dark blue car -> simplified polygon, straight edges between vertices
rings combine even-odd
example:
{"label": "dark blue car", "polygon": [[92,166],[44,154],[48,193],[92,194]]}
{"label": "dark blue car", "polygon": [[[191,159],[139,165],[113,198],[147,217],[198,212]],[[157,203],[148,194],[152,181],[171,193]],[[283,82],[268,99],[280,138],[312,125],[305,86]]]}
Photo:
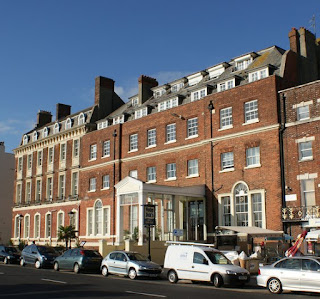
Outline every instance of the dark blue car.
{"label": "dark blue car", "polygon": [[14,263],[19,263],[20,259],[20,254],[18,250],[14,247],[12,246],[8,246],[0,245],[0,260],[4,262],[5,264]]}
{"label": "dark blue car", "polygon": [[21,266],[25,266],[27,264],[32,264],[38,269],[44,267],[52,267],[54,259],[59,255],[55,250],[55,249],[49,246],[44,246],[32,244],[27,246],[22,250],[21,256],[20,263]]}

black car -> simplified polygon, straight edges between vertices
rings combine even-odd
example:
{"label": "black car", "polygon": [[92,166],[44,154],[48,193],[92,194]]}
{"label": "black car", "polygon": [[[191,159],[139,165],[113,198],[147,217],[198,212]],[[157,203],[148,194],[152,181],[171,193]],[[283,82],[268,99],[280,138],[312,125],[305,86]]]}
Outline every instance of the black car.
{"label": "black car", "polygon": [[15,247],[11,246],[0,245],[0,260],[4,262],[5,264],[14,263],[19,263],[20,259],[20,254],[18,250]]}
{"label": "black car", "polygon": [[58,257],[54,261],[54,268],[57,272],[60,268],[61,269],[73,270],[75,273],[79,273],[81,271],[94,271],[98,272],[100,268],[101,260],[102,262],[102,257],[98,251],[79,248],[75,248],[73,249],[68,249],[65,253]]}
{"label": "black car", "polygon": [[52,267],[54,259],[59,255],[53,247],[48,246],[44,246],[32,244],[27,246],[23,249],[21,254],[20,265],[23,266],[27,264],[34,264],[37,269],[41,268],[42,267]]}

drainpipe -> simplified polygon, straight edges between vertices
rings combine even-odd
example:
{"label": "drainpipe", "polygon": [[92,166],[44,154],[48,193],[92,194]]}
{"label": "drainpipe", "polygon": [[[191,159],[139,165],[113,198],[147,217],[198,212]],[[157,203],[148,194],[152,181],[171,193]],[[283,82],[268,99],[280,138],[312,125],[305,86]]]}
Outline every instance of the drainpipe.
{"label": "drainpipe", "polygon": [[[286,106],[285,102],[286,98],[284,94],[283,94],[281,99],[280,100],[279,110],[280,124],[279,136],[280,154],[280,160],[281,180],[281,188],[282,204],[282,208],[286,208],[285,193],[285,184],[286,186],[285,179],[285,169],[284,154],[283,141],[283,137],[285,129],[286,119]],[[283,222],[283,229],[285,233],[287,228]],[[281,112],[281,106],[283,110],[283,115]]]}
{"label": "drainpipe", "polygon": [[115,243],[115,222],[116,218],[115,214],[116,210],[115,208],[116,200],[115,189],[115,185],[116,173],[115,175],[116,168],[115,163],[116,163],[115,159],[116,155],[115,156],[116,142],[117,133],[116,128],[113,132],[112,136],[113,136],[113,172],[113,246]]}

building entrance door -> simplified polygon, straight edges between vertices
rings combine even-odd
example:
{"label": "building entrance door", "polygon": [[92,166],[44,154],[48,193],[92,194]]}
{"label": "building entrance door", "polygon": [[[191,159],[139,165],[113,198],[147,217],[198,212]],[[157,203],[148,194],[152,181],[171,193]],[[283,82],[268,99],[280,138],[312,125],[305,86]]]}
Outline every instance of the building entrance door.
{"label": "building entrance door", "polygon": [[189,202],[185,202],[184,213],[184,229],[186,233],[187,240],[204,240],[204,205],[203,201],[187,201]]}

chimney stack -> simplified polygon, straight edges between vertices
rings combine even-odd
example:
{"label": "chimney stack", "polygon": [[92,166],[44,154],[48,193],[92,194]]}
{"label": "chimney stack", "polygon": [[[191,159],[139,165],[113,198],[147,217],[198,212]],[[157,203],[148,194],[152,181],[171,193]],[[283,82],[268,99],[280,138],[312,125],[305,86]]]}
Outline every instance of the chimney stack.
{"label": "chimney stack", "polygon": [[154,78],[143,75],[141,75],[138,80],[139,85],[139,89],[138,93],[139,103],[141,104],[148,100],[153,94],[151,88],[158,86],[158,83],[156,79]]}
{"label": "chimney stack", "polygon": [[71,114],[71,106],[69,105],[58,103],[56,106],[56,120],[59,120]]}
{"label": "chimney stack", "polygon": [[52,120],[52,116],[50,112],[46,111],[40,110],[37,115],[37,125],[36,123],[37,128],[41,127],[51,122]]}
{"label": "chimney stack", "polygon": [[95,78],[95,105],[96,105],[100,106],[103,100],[107,97],[111,97],[114,91],[114,85],[115,81],[109,78],[99,76]]}

